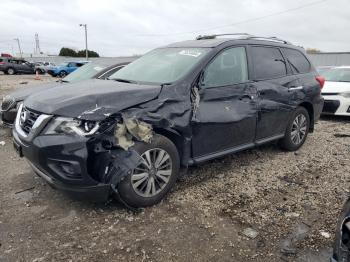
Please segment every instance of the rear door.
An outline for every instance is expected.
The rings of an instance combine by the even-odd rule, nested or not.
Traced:
[[[8,67],[10,67],[14,68],[16,72],[22,72],[21,63],[21,61],[16,59],[12,59],[8,61],[9,63]]]
[[[254,75],[255,86],[259,94],[258,105],[258,116],[256,138],[257,143],[273,140],[284,135],[288,121],[295,107],[292,102],[294,94],[293,90],[299,89],[300,83],[297,77],[292,74],[287,62],[283,56],[280,48],[269,46],[250,46],[249,51],[253,61]]]
[[[197,100],[194,110],[194,114],[192,126],[193,133],[192,146],[193,155],[196,161],[202,161],[235,151],[238,147],[251,147],[255,137],[256,119],[256,90],[252,87],[248,77],[248,69],[246,49],[243,45],[238,47],[230,47],[220,52],[209,64],[204,70],[200,81],[198,94],[196,94]]]

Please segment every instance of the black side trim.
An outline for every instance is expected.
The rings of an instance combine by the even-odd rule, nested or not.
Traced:
[[[261,145],[272,141],[277,140],[284,137],[285,134],[283,133],[284,134],[280,134],[266,138],[260,139],[255,142],[256,145]]]
[[[198,157],[196,157],[189,161],[189,165],[197,164],[213,159],[241,151],[261,145],[281,138],[284,137],[284,134],[279,134],[274,136],[257,140],[255,143],[250,143],[242,145],[241,145],[231,148],[221,151]]]

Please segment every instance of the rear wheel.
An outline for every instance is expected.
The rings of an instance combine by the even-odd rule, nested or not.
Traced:
[[[14,69],[10,67],[10,68],[7,69],[7,74],[10,75],[14,75],[15,74],[15,70]]]
[[[137,142],[133,148],[141,155],[142,159],[139,165],[135,168],[131,174],[118,184],[118,191],[121,198],[129,205],[133,207],[142,207],[151,206],[161,201],[174,185],[178,177],[180,164],[179,157],[176,147],[170,140],[163,136],[159,135],[155,135],[150,143]]]
[[[303,107],[298,107],[295,111],[291,119],[288,124],[284,138],[281,139],[280,142],[281,147],[289,151],[294,151],[298,149],[302,146],[305,141],[309,131],[310,123],[310,118],[307,110]]]
[[[67,72],[63,71],[62,70],[59,74],[60,77],[62,78],[66,76],[67,74]]]

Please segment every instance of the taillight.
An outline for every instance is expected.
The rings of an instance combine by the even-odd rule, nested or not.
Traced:
[[[4,65],[6,63],[4,62],[0,62],[0,65]]]
[[[321,76],[316,76],[315,79],[319,82],[320,86],[320,89],[322,89],[324,85],[325,81],[325,78]]]

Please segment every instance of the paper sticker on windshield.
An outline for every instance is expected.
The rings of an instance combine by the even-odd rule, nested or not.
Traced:
[[[202,54],[200,51],[194,50],[183,50],[178,53],[181,55],[185,55],[189,56],[198,57]]]
[[[98,71],[100,71],[104,68],[100,67],[97,66],[93,68],[95,69],[93,70]]]

